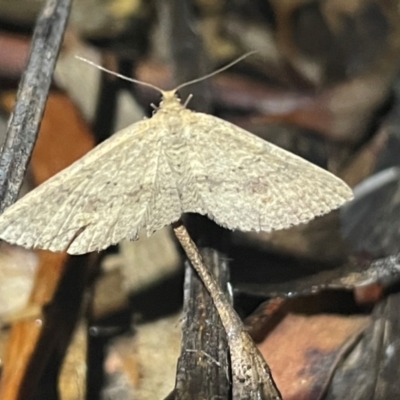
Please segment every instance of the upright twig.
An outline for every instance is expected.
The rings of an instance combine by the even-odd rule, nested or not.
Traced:
[[[196,273],[187,261],[185,267],[184,298],[182,332],[181,353],[178,361],[175,388],[167,400],[183,400],[199,398],[209,399],[214,398],[228,399],[230,391],[230,381],[229,350],[225,331],[221,325],[221,321],[210,296]],[[216,280],[221,287],[226,288],[229,273],[226,259],[221,259],[221,253],[211,248],[202,248],[202,254],[207,263],[213,271]]]
[[[172,0],[167,2],[163,1],[159,4],[162,15],[166,21],[165,25],[166,35],[169,41],[168,45],[171,55],[171,62],[174,80],[174,86],[205,75],[210,72],[201,37],[198,32],[196,24],[196,20],[193,11],[195,2],[186,0]],[[194,95],[189,104],[189,108],[202,112],[209,113],[211,110],[211,94],[209,86],[209,82],[205,81],[180,90],[180,94],[185,101],[189,94]]]
[[[16,201],[22,182],[37,136],[55,66],[69,14],[71,0],[48,0],[36,23],[27,65],[19,86],[15,107],[9,121],[6,139],[1,151],[0,162],[0,214],[3,210]]]

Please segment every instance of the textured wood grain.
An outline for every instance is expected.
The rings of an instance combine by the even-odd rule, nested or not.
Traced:
[[[239,317],[231,305],[225,294],[218,285],[214,277],[208,268],[204,263],[203,258],[194,242],[192,240],[183,224],[179,221],[173,224],[173,229],[176,236],[191,263],[209,292],[214,304],[218,311],[222,324],[226,330],[230,353],[230,357],[232,381],[232,400],[282,400],[279,391],[272,378],[270,369],[253,342]]]
[[[163,100],[152,118],[143,120],[120,131],[69,167],[44,183],[5,211],[0,218],[0,236],[3,240],[30,248],[34,247],[77,254],[103,249],[124,239],[135,239],[143,228],[150,234],[179,219],[182,213],[191,212],[206,215],[223,227],[248,231],[268,231],[290,227],[326,213],[352,198],[352,192],[344,182],[326,171],[227,122],[212,116],[191,111],[182,106],[174,91],[162,92]]]

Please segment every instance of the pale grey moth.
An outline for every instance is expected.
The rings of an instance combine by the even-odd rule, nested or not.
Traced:
[[[103,249],[124,239],[136,239],[142,228],[150,234],[179,219],[183,213],[198,213],[207,216],[223,227],[245,231],[268,231],[287,228],[331,211],[353,197],[351,189],[339,178],[303,159],[267,142],[232,124],[213,116],[191,111],[183,106],[175,93],[184,85],[170,91],[164,91],[145,83],[162,93],[162,101],[152,117],[136,123],[120,131],[99,145],[82,158],[35,189],[7,209],[0,217],[0,239],[29,248],[38,248],[80,254]]]

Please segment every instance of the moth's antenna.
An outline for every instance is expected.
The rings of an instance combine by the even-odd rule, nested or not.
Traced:
[[[113,71],[100,66],[95,63],[77,55],[74,57],[84,62],[101,70],[124,80],[141,85],[149,87],[159,92],[163,95],[164,91],[157,87],[149,83],[143,82],[120,74]]]
[[[194,80],[184,83],[175,88],[174,91],[175,92],[182,88],[207,79],[215,75],[219,74],[219,73],[228,69],[239,62],[251,55],[255,53],[257,53],[257,51],[250,51],[230,63],[219,69],[202,77],[194,79]]]
[[[166,92],[156,86],[149,83],[143,82],[123,75],[103,67],[93,62],[77,55],[74,57],[88,64],[97,68],[102,71],[106,72],[121,79],[144,86],[149,87],[161,93],[162,96]],[[207,79],[229,68],[251,55],[258,52],[256,51],[250,51],[230,63],[219,69],[202,77],[193,80],[182,84],[175,88],[172,92],[175,92],[182,88]]]

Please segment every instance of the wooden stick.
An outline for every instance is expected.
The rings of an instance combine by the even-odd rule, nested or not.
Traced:
[[[270,369],[247,332],[242,322],[219,287],[209,270],[204,263],[199,251],[182,222],[179,221],[173,224],[173,229],[176,236],[183,248],[194,269],[196,270],[213,300],[225,329],[227,333],[228,342],[230,349],[232,372],[233,400],[255,400],[259,399],[268,400],[280,400],[281,396],[272,378]]]
[[[26,68],[19,86],[16,102],[8,126],[6,140],[1,150],[0,163],[0,213],[16,201],[29,160],[36,140],[52,77],[70,10],[71,0],[48,0],[37,21],[32,39],[30,53]]]

